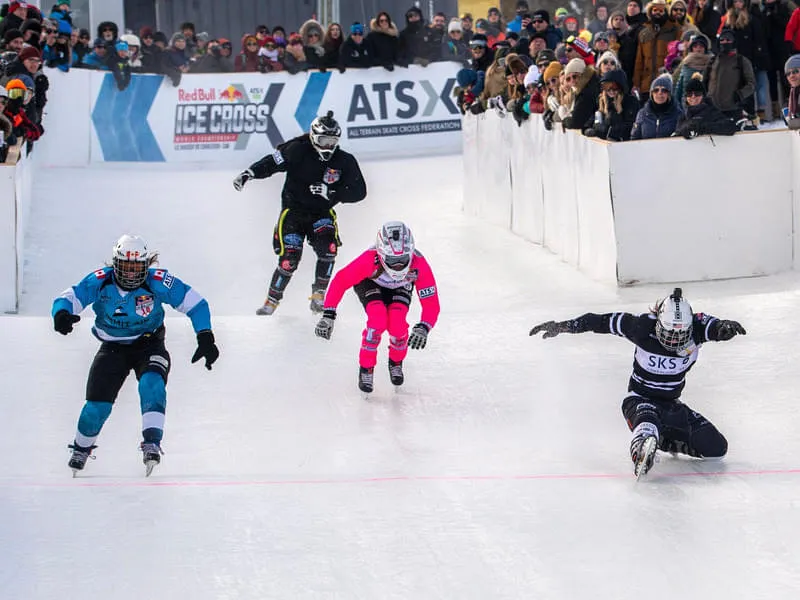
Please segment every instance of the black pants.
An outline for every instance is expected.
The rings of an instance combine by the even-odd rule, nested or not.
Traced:
[[[399,303],[408,307],[411,303],[413,286],[411,285],[393,289],[381,286],[371,279],[366,279],[354,286],[354,290],[365,309],[368,303],[375,301],[380,301],[387,306],[393,303]]]
[[[88,375],[86,398],[89,401],[113,403],[131,370],[135,372],[138,381],[145,372],[151,371],[160,374],[166,384],[170,366],[170,356],[164,345],[165,330],[163,326],[151,334],[147,334],[132,344],[123,344],[111,342],[103,342],[95,356]]]
[[[678,400],[671,401],[648,398],[636,395],[632,395],[625,398],[622,404],[622,411],[631,430],[643,422],[653,423],[658,429],[660,434],[659,449],[663,451],[680,453],[695,457],[711,458],[724,456],[727,452],[728,443],[726,439],[709,420]]]
[[[282,211],[274,230],[273,247],[279,258],[278,266],[273,275],[270,285],[269,298],[277,302],[281,300],[291,277],[298,267],[302,254],[305,240],[309,243],[317,256],[317,260],[313,290],[325,291],[331,278],[336,255],[341,244],[339,236],[336,214],[333,209],[324,214],[310,213],[297,209],[286,209]]]

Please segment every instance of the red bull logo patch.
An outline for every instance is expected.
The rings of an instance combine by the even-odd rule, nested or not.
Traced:
[[[323,182],[328,185],[335,183],[340,179],[341,175],[341,171],[339,170],[328,168],[323,176]]]

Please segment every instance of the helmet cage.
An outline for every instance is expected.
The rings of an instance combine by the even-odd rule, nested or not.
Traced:
[[[681,352],[690,346],[693,341],[692,335],[693,329],[693,314],[690,305],[683,299],[676,300],[671,297],[660,302],[657,307],[657,321],[655,331],[657,340],[665,349],[676,352]]]
[[[377,254],[381,265],[388,276],[395,281],[403,281],[409,272],[414,252],[414,240],[411,231],[404,223],[395,221],[386,223],[381,227],[378,233],[376,243]]]
[[[112,261],[115,281],[123,290],[132,291],[142,286],[146,281],[149,267],[152,263],[154,258],[150,253],[144,241],[140,237],[125,235],[120,238],[114,247]]]

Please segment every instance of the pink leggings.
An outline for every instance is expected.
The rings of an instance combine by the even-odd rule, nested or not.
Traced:
[[[374,367],[377,361],[377,349],[380,343],[383,332],[388,330],[389,336],[389,359],[398,362],[402,361],[407,353],[408,330],[409,326],[406,319],[409,307],[404,304],[395,302],[387,305],[381,301],[371,301],[365,307],[367,318],[366,326],[362,335],[362,344],[359,356],[359,363],[361,367],[369,368]]]

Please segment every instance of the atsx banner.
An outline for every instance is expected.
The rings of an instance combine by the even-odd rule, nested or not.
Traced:
[[[435,63],[425,68],[414,66],[387,71],[382,68],[358,70],[301,73],[296,75],[243,73],[184,76],[180,86],[175,87],[164,76],[134,75],[127,90],[119,91],[109,73],[91,73],[92,161],[211,162],[241,159],[270,152],[280,143],[307,131],[312,119],[332,109],[343,130],[342,145],[357,155],[420,154],[461,151],[461,117],[452,96],[458,64],[454,63]]]

